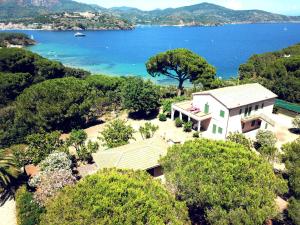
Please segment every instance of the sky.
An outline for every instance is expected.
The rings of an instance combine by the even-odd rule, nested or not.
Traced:
[[[205,2],[213,3],[227,7],[233,9],[258,9],[265,10],[271,12],[289,15],[300,15],[300,0],[206,0]],[[190,5],[197,4],[204,1],[198,0],[76,0],[85,3],[96,4],[108,8],[110,7],[121,6],[135,7],[144,10],[150,10],[159,8],[162,9],[172,7],[177,7]]]

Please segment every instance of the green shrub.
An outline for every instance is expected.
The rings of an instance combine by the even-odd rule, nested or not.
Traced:
[[[154,125],[149,122],[148,122],[146,123],[145,124],[145,125],[140,127],[139,130],[143,139],[148,139],[154,136],[155,132],[159,129],[159,127]]]
[[[251,140],[247,138],[244,134],[237,132],[231,133],[231,131],[227,137],[227,140],[235,143],[240,144],[244,146],[248,149],[251,149],[252,148],[252,144]]]
[[[189,122],[184,123],[184,124],[183,128],[184,132],[191,132],[192,130],[193,123],[191,121]]]
[[[98,152],[99,146],[97,142],[93,142],[89,140],[87,144],[86,143],[87,137],[87,133],[83,130],[72,130],[71,134],[70,132],[70,136],[66,141],[67,145],[70,146],[74,147],[76,151],[77,157],[79,160],[87,162],[91,162],[92,160],[92,153]]]
[[[40,224],[40,215],[44,212],[44,208],[39,206],[33,199],[33,195],[30,191],[29,193],[24,185],[17,190],[16,195],[16,201],[17,221],[18,225],[35,225]]]
[[[300,115],[299,115],[295,117],[292,122],[294,128],[299,129],[300,129]]]
[[[183,122],[180,118],[176,118],[175,121],[175,126],[179,128],[183,126]]]
[[[193,135],[194,138],[199,138],[200,137],[200,133],[198,132],[194,132]]]
[[[256,135],[256,148],[259,149],[259,148],[264,146],[265,147],[275,147],[276,141],[277,143],[277,139],[275,135],[272,131],[266,130],[259,130]]]
[[[134,139],[133,135],[135,131],[134,130],[131,125],[127,125],[125,121],[118,119],[117,119],[108,124],[102,132],[100,137],[97,138],[105,143],[103,144],[109,148],[113,148],[128,144],[130,139]]]
[[[166,120],[167,122],[167,116],[166,115],[162,113],[163,114],[159,114],[159,121],[165,122]]]
[[[44,160],[47,156],[55,151],[66,152],[68,152],[68,150],[64,143],[60,138],[61,133],[57,131],[53,131],[55,132],[47,133],[46,132],[34,134],[27,136],[26,140],[26,144],[28,145],[26,150],[24,151],[25,155],[23,155],[24,159],[27,160],[28,158],[32,159],[28,162],[30,163],[37,164]]]
[[[46,205],[46,212],[41,218],[41,224],[62,225],[102,224],[110,225],[133,224],[179,224],[186,225],[190,224],[186,207],[184,202],[177,201],[174,196],[165,189],[160,182],[155,180],[149,175],[142,171],[128,171],[104,170],[83,179],[74,186],[65,188]]]
[[[300,225],[300,200],[298,200],[294,198],[293,198],[289,200],[288,215],[291,220],[292,220],[295,225]]]

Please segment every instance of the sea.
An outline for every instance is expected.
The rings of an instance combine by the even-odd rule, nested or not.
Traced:
[[[229,25],[210,27],[186,27],[164,26],[138,26],[135,30],[117,31],[84,31],[85,37],[74,37],[74,31],[42,31],[38,30],[22,31],[35,39],[38,44],[29,48],[30,50],[50,59],[57,60],[68,66],[85,69],[90,71],[94,74],[105,74],[115,76],[140,76],[144,78],[151,78],[147,72],[145,66],[145,62],[152,56],[156,54],[170,49],[181,48],[188,48],[203,57],[211,64],[215,66],[217,70],[217,76],[223,79],[237,76],[239,65],[246,62],[248,58],[254,54],[258,54],[278,50],[300,42],[300,24],[292,23],[286,23],[282,24],[249,24]],[[164,77],[160,77],[154,80],[160,84],[171,84],[175,81]]]

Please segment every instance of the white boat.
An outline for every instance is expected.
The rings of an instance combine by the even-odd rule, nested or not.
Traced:
[[[78,32],[73,35],[76,37],[85,37],[86,35],[82,33]]]

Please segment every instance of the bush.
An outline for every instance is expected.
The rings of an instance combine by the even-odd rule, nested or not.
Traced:
[[[177,96],[177,97],[166,99],[163,100],[162,103],[163,112],[169,116],[171,115],[171,110],[172,104],[178,102],[183,101],[187,99],[185,96]]]
[[[259,130],[256,135],[256,148],[259,149],[261,147],[275,147],[275,145],[277,141],[277,139],[275,135],[272,131],[264,130]]]
[[[227,135],[227,140],[235,143],[240,144],[247,148],[247,149],[251,149],[252,147],[251,139],[250,141],[244,134],[237,132],[233,132],[235,133],[229,133],[228,137]]]
[[[193,123],[191,121],[189,122],[184,123],[184,127],[183,128],[184,132],[191,132],[192,130]]]
[[[166,120],[167,122],[167,116],[166,115],[162,113],[163,114],[159,114],[159,121],[165,122]]]
[[[148,139],[153,137],[155,133],[159,128],[159,127],[152,124],[148,122],[149,123],[145,123],[145,125],[140,127],[139,130],[143,139]]]
[[[57,131],[50,133],[46,133],[44,132],[39,134],[35,134],[29,135],[26,139],[26,144],[28,145],[15,145],[10,147],[10,148],[15,156],[19,166],[22,167],[29,164],[37,164],[43,160],[50,154],[55,151],[66,152],[68,152],[68,150],[64,143],[60,138],[61,133]]]
[[[179,128],[183,126],[183,122],[180,118],[176,118],[175,121],[175,126]]]
[[[176,201],[174,196],[166,191],[159,181],[156,181],[143,171],[127,171],[105,170],[85,178],[76,185],[72,187],[66,187],[46,205],[46,212],[41,219],[41,224],[62,225],[101,224],[113,225],[120,224],[190,224],[185,203]]]
[[[70,136],[66,141],[68,146],[71,146],[75,148],[77,155],[78,159],[82,161],[91,162],[92,160],[92,153],[94,153],[98,151],[99,147],[98,143],[90,141],[86,144],[87,137],[87,133],[83,130],[72,130],[71,134],[70,132]]]
[[[299,115],[295,117],[292,122],[294,128],[299,129],[300,129],[300,115]]]
[[[194,138],[199,138],[200,137],[200,133],[198,132],[194,132],[193,135]]]
[[[126,122],[122,120],[118,119],[117,119],[107,125],[103,131],[101,133],[101,137],[98,138],[102,141],[104,141],[104,145],[108,147],[109,148],[113,148],[128,144],[130,139],[134,139],[133,134],[134,134],[134,130],[130,125],[126,125]]]
[[[278,194],[287,192],[287,186],[283,179],[276,176],[271,165],[259,156],[240,145],[232,142],[216,141],[205,139],[197,139],[192,141],[188,141],[181,145],[175,145],[169,148],[167,155],[160,162],[163,168],[168,186],[170,189],[175,191],[177,198],[186,201],[191,211],[202,218],[205,217],[208,224],[236,225],[241,224],[263,224],[265,220],[271,218],[277,214],[277,208],[274,200]],[[195,219],[194,224],[206,223]]]
[[[76,179],[73,175],[71,170],[69,169],[58,169],[60,170],[48,171],[42,171],[40,172],[36,175],[29,181],[29,185],[36,188],[37,189],[35,193],[34,194],[34,198],[36,202],[42,206],[44,206],[50,198],[56,195],[62,188],[66,186],[75,184],[76,180]]]
[[[56,152],[52,153],[44,160],[39,164],[41,171],[49,172],[58,170],[63,169],[67,170],[71,169],[72,163],[72,162],[67,154],[62,152]]]
[[[298,200],[294,198],[293,198],[289,200],[288,215],[291,220],[292,220],[295,225],[300,225],[300,200]]]
[[[17,221],[18,225],[35,225],[40,224],[40,215],[44,212],[44,208],[39,206],[34,200],[33,198],[33,194],[32,193],[27,191],[26,186],[22,186],[17,190],[16,195],[16,203]]]

